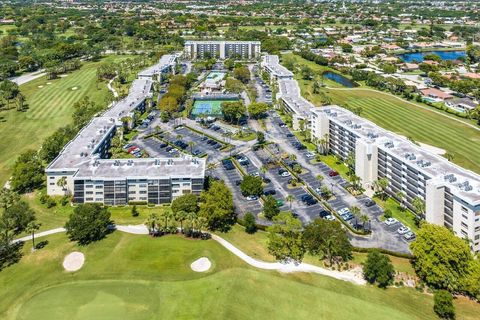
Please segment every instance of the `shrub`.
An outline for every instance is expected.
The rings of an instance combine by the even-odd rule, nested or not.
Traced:
[[[244,218],[245,230],[246,233],[251,234],[255,233],[257,231],[257,227],[255,221],[255,217],[252,213],[248,212],[249,213],[246,213]]]
[[[60,201],[60,203],[62,206],[66,206],[69,202],[69,200],[70,200],[68,196],[66,196],[66,195],[62,197]]]
[[[131,214],[134,218],[135,217],[139,216],[139,212],[136,206],[137,205],[133,205],[131,209]]]
[[[394,270],[393,266],[388,256],[382,254],[377,250],[372,250],[367,256],[367,260],[363,264],[363,274],[365,279],[370,283],[377,283],[379,287],[385,288],[393,282]]]
[[[454,319],[455,317],[455,311],[453,303],[453,299],[451,293],[445,290],[439,290],[434,293],[434,310],[435,312],[440,318],[445,319]]]
[[[392,217],[392,211],[390,209],[386,209],[384,212],[384,218],[387,219]]]
[[[110,213],[106,207],[103,207],[98,204],[83,204],[75,208],[65,226],[67,233],[71,241],[76,241],[81,245],[86,245],[94,241],[97,241],[105,237],[109,231],[108,227],[111,223],[110,217]]]

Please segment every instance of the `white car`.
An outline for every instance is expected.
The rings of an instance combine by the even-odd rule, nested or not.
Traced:
[[[315,154],[311,152],[307,152],[306,155],[307,158],[312,158],[316,155]]]
[[[281,176],[283,177],[287,177],[291,175],[290,172],[286,171],[284,172],[282,172]]]
[[[252,195],[248,196],[245,198],[249,201],[253,201],[258,200],[258,196]]]
[[[319,187],[318,186],[315,190],[315,191],[317,194],[321,194],[322,192],[321,188]]]
[[[389,218],[384,221],[384,222],[387,226],[391,226],[397,223],[398,221],[397,219],[393,218]]]
[[[346,207],[341,209],[338,211],[339,214],[342,215],[350,213],[350,212],[349,208]]]
[[[416,237],[415,233],[414,233],[410,231],[410,232],[407,233],[403,235],[404,239],[408,241],[414,240]]]
[[[403,235],[409,233],[411,231],[409,227],[403,226],[401,227],[396,231],[401,235]]]
[[[258,177],[259,175],[259,173],[257,172],[253,172],[249,174],[254,177]]]
[[[326,220],[333,221],[335,220],[335,217],[333,215],[329,215],[325,217]]]

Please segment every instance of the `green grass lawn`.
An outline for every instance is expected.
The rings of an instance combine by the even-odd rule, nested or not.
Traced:
[[[70,215],[74,209],[70,204],[63,206],[59,203],[55,206],[51,208],[47,208],[45,205],[40,203],[38,193],[23,195],[23,199],[27,201],[36,214],[37,221],[41,223],[40,231],[47,230],[64,226]],[[145,205],[136,206],[140,216],[134,217],[131,214],[131,210],[132,206],[118,207],[109,207],[109,212],[110,210],[112,220],[117,224],[133,224],[131,225],[143,224],[151,213],[156,213],[160,216],[167,210],[171,210],[169,206],[163,206],[149,207]],[[61,199],[56,197],[55,199]]]
[[[73,110],[73,104],[87,95],[97,103],[104,105],[108,90],[105,83],[96,84],[96,68],[105,61],[112,61],[118,59],[125,59],[125,56],[110,56],[99,62],[87,62],[80,69],[69,74],[65,77],[52,80],[47,80],[45,76],[20,86],[20,90],[25,95],[28,108],[25,112],[19,112],[14,109],[0,112],[0,148],[2,152],[0,156],[0,184],[3,185],[8,179],[11,173],[11,168],[19,154],[29,149],[38,149],[46,138],[57,129],[70,123]],[[76,91],[71,89],[76,87]]]
[[[32,253],[28,242],[24,247],[24,256],[20,262],[0,271],[0,318],[9,319],[193,319],[310,319],[437,319],[432,311],[433,297],[405,288],[384,290],[369,286],[360,286],[327,277],[311,274],[282,274],[272,271],[262,271],[248,266],[213,240],[206,241],[185,239],[179,236],[156,238],[115,232],[100,242],[82,248],[67,240],[65,234],[49,235],[47,247]],[[64,256],[73,251],[84,252],[86,260],[82,269],[73,273],[66,273],[61,266]],[[457,319],[475,319],[479,311],[478,304],[460,298],[457,303]],[[190,268],[190,263],[203,256],[212,260],[212,267],[207,273],[195,273]]]
[[[337,104],[341,106],[359,107],[363,110],[361,116],[375,123],[383,128],[397,133],[406,137],[410,137],[416,141],[424,143],[444,149],[454,156],[453,162],[461,166],[479,173],[480,169],[480,132],[466,125],[474,122],[452,116],[455,119],[450,118],[445,114],[430,107],[422,108],[418,103],[411,103],[386,93],[365,88],[355,88],[351,89],[339,88],[323,88],[322,92],[331,98],[333,104]],[[322,103],[320,94],[313,94],[311,88],[311,81],[299,81],[303,96],[317,106]],[[311,62],[299,57],[294,58],[301,62],[311,66]]]
[[[413,231],[416,232],[418,228],[415,223],[414,214],[408,210],[402,210],[398,202],[394,199],[390,197],[385,202],[377,197],[374,197],[374,201],[381,207],[385,210],[389,209],[392,213],[392,216],[407,226]]]

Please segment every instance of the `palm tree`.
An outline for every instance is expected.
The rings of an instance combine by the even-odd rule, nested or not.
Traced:
[[[145,220],[145,225],[147,226],[150,235],[153,235],[157,227],[159,218],[157,214],[155,213],[151,213],[148,217],[146,221]]]
[[[384,177],[373,182],[373,187],[375,192],[379,193],[381,199],[385,200],[386,196],[385,198],[386,193],[385,192],[389,184],[389,182],[388,178]]]
[[[291,161],[295,161],[297,158],[298,157],[294,154],[291,154],[289,157],[289,158]]]
[[[415,212],[420,215],[423,216],[423,215],[425,211],[425,201],[421,198],[417,196],[412,201],[412,205],[414,209]]]
[[[362,223],[362,227],[365,231],[365,227],[366,223],[370,221],[370,220],[369,216],[365,214],[361,214],[359,218]]]
[[[404,203],[405,193],[404,195],[403,191],[398,191],[395,195],[396,197],[400,203],[401,210],[402,209],[404,209]]]
[[[187,216],[187,212],[182,210],[181,210],[175,213],[175,220],[179,222],[180,223],[180,227],[182,234],[183,232],[183,222],[186,220]]]
[[[290,195],[287,195],[286,200],[289,202],[290,210],[292,209],[292,203],[295,199],[295,198],[292,194],[288,194]]]
[[[194,141],[190,141],[189,140],[188,145],[190,148],[190,153],[193,154],[193,147],[195,146],[195,142]]]
[[[36,250],[35,249],[35,232],[40,229],[41,224],[34,221],[30,221],[32,222],[29,222],[26,228],[26,231],[31,234],[32,238],[32,251]]]
[[[321,175],[319,173],[316,177],[316,179],[320,182],[322,182],[324,179],[325,178]]]
[[[444,156],[447,160],[451,162],[454,158],[454,155],[451,153],[445,153]]]
[[[195,223],[197,222],[198,218],[198,216],[196,212],[192,211],[193,212],[187,212],[186,219],[187,220],[190,222],[190,228],[193,232],[194,231]]]
[[[172,210],[165,210],[163,215],[165,223],[164,228],[167,229],[168,225],[168,221],[171,220],[175,219],[175,215]]]
[[[216,168],[218,164],[216,163],[208,163],[206,170],[209,174]]]
[[[64,192],[66,191],[65,185],[66,187],[67,183],[67,178],[64,176],[60,178],[57,182],[57,186],[61,187]]]

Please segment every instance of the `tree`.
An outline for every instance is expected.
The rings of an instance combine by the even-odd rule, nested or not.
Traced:
[[[68,235],[71,241],[76,241],[81,245],[86,245],[92,242],[103,239],[109,233],[109,225],[112,223],[110,219],[111,215],[107,208],[103,207],[98,204],[82,204],[75,208],[65,226]]]
[[[268,234],[268,251],[278,260],[286,262],[292,261],[299,264],[302,260],[305,253],[305,250],[302,239],[302,224],[300,220],[293,217],[291,213],[287,212],[282,212],[273,219],[274,223],[267,228]]]
[[[385,200],[386,198],[386,190],[388,186],[389,183],[388,178],[384,177],[385,178],[381,178],[373,182],[373,186],[375,193],[377,193],[381,199]]]
[[[172,201],[171,208],[174,213],[181,212],[179,211],[190,212],[198,212],[199,208],[198,203],[198,196],[192,193],[187,193],[176,198]]]
[[[295,196],[291,195],[293,194],[288,194],[286,198],[286,201],[289,202],[290,210],[292,209],[292,202],[296,199]]]
[[[30,235],[31,233],[32,241],[32,251],[35,250],[35,232],[38,231],[41,225],[41,224],[34,221],[30,221],[32,222],[29,222],[26,228],[26,230]]]
[[[255,217],[252,213],[248,212],[247,212],[244,217],[245,231],[246,233],[251,234],[255,233],[257,231],[256,220],[255,222]]]
[[[44,167],[36,151],[30,150],[21,154],[17,159],[14,165],[13,170],[11,181],[11,186],[14,191],[21,193],[31,192],[36,188],[40,187],[44,181]]]
[[[316,219],[306,226],[303,235],[303,242],[307,251],[314,256],[318,256],[322,259],[327,258],[331,266],[335,260],[341,259],[344,261],[350,260],[351,256],[352,247],[348,239],[346,232],[342,228],[341,224],[337,221],[331,221],[323,219]]]
[[[403,191],[402,191],[398,191],[395,195],[398,200],[400,202],[400,206],[403,210],[405,206],[404,204],[405,194]]]
[[[305,65],[303,65],[301,69],[301,73],[302,79],[307,80],[311,80],[313,78],[314,74],[313,70],[309,67]]]
[[[177,99],[171,96],[163,96],[159,103],[159,109],[169,115],[171,115],[178,110],[179,107]]]
[[[225,81],[225,89],[229,92],[235,93],[239,93],[243,91],[244,90],[244,86],[242,82],[234,78],[227,78]]]
[[[377,283],[378,287],[385,288],[393,282],[394,274],[394,268],[388,256],[382,254],[376,249],[369,252],[366,260],[363,264],[363,276],[368,282],[372,284]]]
[[[276,200],[273,196],[269,195],[265,198],[263,209],[264,216],[269,220],[271,220],[276,216],[279,214],[280,210]]]
[[[257,131],[257,143],[260,144],[264,144],[265,142],[265,134],[261,131]]]
[[[235,217],[233,199],[232,193],[226,185],[221,181],[214,181],[208,190],[201,193],[200,198],[200,205],[199,216],[206,219],[206,223],[209,229],[212,230],[228,231],[233,223],[235,222]]]
[[[139,216],[139,212],[136,206],[137,205],[133,205],[131,209],[131,214],[134,218],[135,217]]]
[[[146,222],[145,220],[145,226],[146,224],[148,231],[149,229],[149,234],[153,236],[158,229],[158,224],[159,218],[157,214],[155,213],[151,213],[147,218]]]
[[[421,198],[417,196],[412,201],[412,205],[414,209],[414,210],[418,215],[423,216],[425,212],[425,201]]]
[[[174,219],[180,223],[180,229],[183,234],[183,223],[187,218],[188,213],[185,211],[181,210],[176,212],[172,210],[174,214]]]
[[[28,203],[20,199],[11,205],[3,212],[2,219],[6,219],[10,221],[13,228],[12,230],[14,235],[19,234],[26,229],[29,223],[35,220],[35,210],[31,209]]]
[[[424,223],[416,234],[416,240],[409,246],[414,256],[413,262],[413,266],[417,274],[425,283],[433,288],[440,289],[445,289],[451,292],[458,292],[461,288],[461,284],[468,276],[473,258],[469,248],[468,243],[454,235],[451,231],[444,227],[432,224]]]
[[[257,176],[246,175],[243,179],[240,185],[240,189],[242,193],[242,195],[247,196],[260,196],[263,192],[263,182],[261,177]]]
[[[244,105],[241,101],[237,101],[239,102],[223,102],[221,105],[221,111],[223,116],[225,120],[231,123],[237,123],[240,118],[245,114],[246,109]]]
[[[0,191],[0,206],[5,210],[18,201],[19,201],[20,197],[17,193],[11,190],[4,187]]]
[[[245,84],[249,82],[250,78],[250,72],[248,68],[244,66],[237,66],[239,67],[235,67],[233,71],[233,76],[240,81]]]
[[[434,312],[442,319],[455,319],[455,308],[453,304],[453,299],[451,293],[445,290],[437,290],[434,294]]]
[[[269,109],[269,108],[268,104],[264,103],[252,102],[248,107],[248,112],[251,118],[257,119],[263,117]]]

